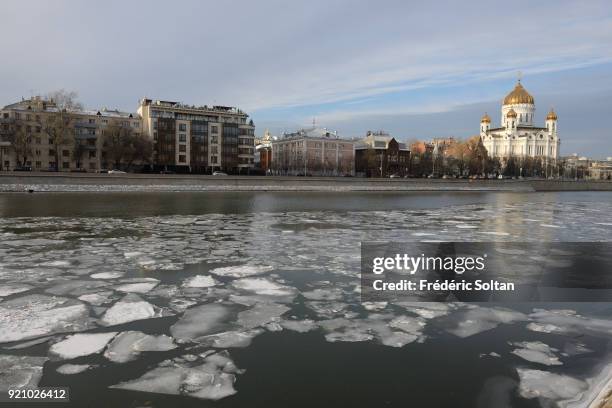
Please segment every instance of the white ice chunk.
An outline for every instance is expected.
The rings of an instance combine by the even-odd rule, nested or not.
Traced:
[[[227,329],[227,322],[230,318],[232,314],[229,307],[219,304],[205,304],[187,309],[180,320],[170,327],[170,331],[175,338],[182,340],[195,340],[200,337],[224,331]]]
[[[561,375],[544,371],[528,369],[519,369],[517,371],[520,379],[519,392],[522,397],[527,398],[546,398],[558,402],[572,399],[581,394],[588,388],[588,384],[581,380],[571,377],[565,375]]]
[[[104,291],[102,292],[92,293],[79,296],[78,299],[85,302],[98,306],[111,301],[110,297],[113,292],[109,291]]]
[[[233,286],[239,289],[248,291],[267,296],[290,296],[295,295],[296,289],[291,287],[285,286],[268,279],[262,278],[245,278],[233,282]]]
[[[234,278],[238,278],[252,276],[262,274],[273,270],[273,267],[267,266],[245,265],[241,265],[237,266],[230,266],[226,267],[216,268],[209,272],[218,276],[222,276]]]
[[[234,388],[235,374],[241,372],[227,356],[220,353],[206,356],[203,360],[203,364],[193,365],[198,356],[186,356],[169,361],[162,362],[159,366],[148,372],[139,378],[111,386],[112,388],[175,395],[183,395],[202,399],[217,400],[237,393]]]
[[[54,333],[81,331],[89,328],[89,313],[87,307],[82,303],[75,300],[59,297],[53,297],[42,295],[30,295],[0,303],[0,343],[29,339]]]
[[[0,285],[0,297],[5,297],[10,295],[27,291],[33,288],[32,287],[31,285],[23,284],[18,284],[4,283]]]
[[[307,319],[305,320],[282,320],[280,324],[283,328],[300,333],[305,333],[315,329],[319,326],[313,320]]]
[[[101,273],[97,273],[90,275],[91,278],[98,279],[113,279],[122,277],[125,274],[122,272],[99,272]]]
[[[50,354],[54,355],[62,359],[71,359],[96,353],[98,353],[103,350],[110,340],[116,336],[117,332],[107,332],[103,333],[87,333],[71,335],[64,340],[54,344],[49,350]]]
[[[47,359],[46,357],[26,356],[4,355],[0,355],[0,392],[4,394],[10,389],[25,388],[36,388],[43,372],[43,366]]]
[[[155,336],[136,331],[121,332],[117,337],[112,340],[104,354],[106,358],[114,362],[121,363],[136,359],[141,352],[150,351],[167,351],[176,348],[172,338],[168,336],[164,335]]]
[[[512,353],[528,361],[550,366],[555,365],[563,365],[555,354],[558,350],[547,345],[539,341],[535,341],[533,342],[523,342],[512,343],[510,344],[518,348],[512,351]]]
[[[183,284],[184,287],[193,288],[205,288],[214,286],[218,284],[216,280],[210,276],[204,275],[197,275],[190,278]]]
[[[507,324],[519,321],[523,321],[527,320],[527,316],[522,313],[507,309],[501,308],[489,308],[474,306],[464,311],[452,315],[448,322],[450,326],[446,330],[450,333],[463,338],[471,336],[494,328],[501,324]]]
[[[64,375],[72,375],[80,373],[85,371],[91,368],[92,366],[88,364],[84,364],[80,365],[76,364],[64,364],[62,365],[56,369],[57,372]]]
[[[121,324],[133,321],[154,318],[162,316],[162,311],[159,307],[155,306],[150,303],[143,300],[136,295],[131,294],[124,297],[124,298],[117,302],[105,312],[100,322],[102,324],[108,326]]]
[[[115,289],[118,291],[129,293],[144,293],[148,292],[154,288],[158,285],[159,281],[154,281],[142,282],[132,283],[128,283],[121,285],[117,286]]]
[[[239,313],[237,323],[243,327],[249,329],[257,327],[273,321],[278,321],[281,315],[291,309],[289,307],[279,304],[260,303],[255,305],[253,308],[243,311]]]

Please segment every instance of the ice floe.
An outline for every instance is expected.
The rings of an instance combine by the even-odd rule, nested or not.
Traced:
[[[497,307],[488,307],[470,306],[445,317],[445,321],[446,331],[456,336],[464,338],[469,337],[494,328],[501,324],[508,324],[516,322],[528,320],[528,317],[522,313],[508,309]]]
[[[49,351],[51,355],[63,360],[71,359],[101,352],[106,346],[117,334],[117,332],[105,332],[103,333],[88,333],[74,334],[59,342],[52,345]]]
[[[187,396],[201,399],[218,400],[237,393],[234,387],[235,375],[243,372],[237,368],[226,352],[204,356],[190,356],[186,358],[178,358],[162,362],[155,368],[136,379],[111,386],[111,388],[156,393]]]
[[[211,270],[210,273],[220,276],[235,278],[239,278],[246,277],[263,274],[271,271],[274,268],[269,266],[245,265],[240,265],[236,266],[231,266],[216,268]]]
[[[167,351],[176,348],[176,345],[171,337],[164,335],[151,335],[136,331],[123,332],[116,336],[108,346],[104,354],[106,358],[114,362],[121,363],[136,359],[141,352],[152,351]]]
[[[134,321],[160,317],[163,315],[170,315],[170,313],[148,302],[141,299],[138,295],[133,294],[129,294],[117,302],[105,312],[100,321],[101,325],[111,326]]]
[[[588,389],[588,384],[584,381],[566,375],[562,375],[540,370],[526,369],[519,368],[517,371],[520,379],[519,392],[522,397],[530,399],[535,398],[543,398],[548,399],[557,403],[574,399]]]
[[[555,354],[558,350],[547,345],[539,341],[534,341],[532,342],[521,342],[512,343],[510,344],[516,347],[512,352],[512,353],[528,361],[549,366],[562,365],[562,363]]]
[[[33,286],[25,284],[18,284],[4,283],[0,285],[0,297],[4,297],[23,292],[27,291],[33,288]]]
[[[26,388],[36,388],[42,376],[43,370],[43,366],[47,360],[47,357],[4,355],[0,355],[0,393],[6,393],[9,389]]]
[[[81,373],[93,367],[91,366],[93,365],[85,364],[63,364],[56,369],[57,372],[64,375],[72,375]]]
[[[213,277],[205,275],[196,275],[186,280],[183,285],[184,287],[193,288],[205,288],[212,287],[218,284],[218,283]]]
[[[43,336],[55,333],[83,331],[90,327],[89,312],[86,305],[76,300],[60,297],[53,297],[36,294],[13,299],[0,303],[0,343],[10,342]]]
[[[294,288],[280,284],[271,280],[263,278],[244,278],[233,282],[233,286],[238,289],[253,292],[260,295],[271,296],[292,296],[296,294],[297,290]]]
[[[272,303],[261,303],[256,305],[252,308],[238,313],[237,323],[242,327],[249,329],[257,327],[274,321],[277,322],[280,320],[280,316],[291,309],[284,305]]]
[[[234,314],[230,307],[220,304],[212,303],[214,304],[206,304],[192,307],[186,310],[180,320],[170,327],[170,331],[174,338],[181,340],[193,340],[197,341],[200,337],[225,331],[232,327],[227,323]]]

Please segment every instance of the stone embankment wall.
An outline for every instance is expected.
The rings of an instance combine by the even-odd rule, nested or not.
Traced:
[[[421,179],[382,179],[302,177],[228,176],[160,175],[134,174],[125,174],[111,175],[107,174],[41,173],[0,173],[0,192],[43,191],[228,191],[513,191],[517,192],[540,191],[612,191],[612,182],[537,180],[463,180]]]

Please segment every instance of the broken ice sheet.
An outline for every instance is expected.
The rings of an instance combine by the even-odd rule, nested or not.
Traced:
[[[550,366],[555,365],[562,365],[555,353],[559,351],[539,341],[534,341],[532,342],[523,342],[509,343],[513,346],[518,347],[512,351],[512,353],[528,361]]]
[[[0,393],[6,393],[9,389],[24,388],[36,388],[43,372],[43,366],[47,359],[46,357],[7,355],[0,355]]]
[[[501,324],[508,324],[520,321],[525,321],[529,318],[522,313],[508,309],[497,307],[482,307],[470,305],[449,316],[439,318],[438,323],[442,324],[446,331],[454,335],[462,338],[469,337],[494,328]]]
[[[266,278],[242,278],[244,279],[237,280],[233,282],[233,286],[238,289],[253,292],[260,295],[271,296],[287,297],[296,295],[297,291],[295,288],[283,285]]]
[[[150,278],[145,279],[136,279],[134,283],[125,283],[115,287],[115,290],[123,292],[132,293],[144,293],[148,292],[154,288],[158,285],[160,281],[156,279]]]
[[[319,326],[317,324],[315,321],[308,319],[304,320],[282,320],[280,323],[283,328],[300,333],[305,333],[315,329]]]
[[[93,367],[92,365],[86,364],[79,365],[77,364],[64,364],[62,365],[56,369],[57,372],[64,375],[72,375],[81,373]]]
[[[612,320],[593,317],[582,316],[571,310],[554,310],[534,309],[534,312],[529,315],[529,318],[534,321],[527,326],[529,330],[540,332],[548,333],[569,334],[567,333],[587,334],[599,336],[608,336],[612,335]]]
[[[218,400],[236,393],[234,388],[235,374],[240,374],[242,370],[238,370],[226,351],[206,356],[188,356],[162,362],[155,368],[136,379],[111,386],[110,388],[175,395],[182,395],[201,399]]]
[[[214,286],[218,284],[216,280],[210,276],[204,275],[196,275],[186,280],[183,285],[184,287],[193,288],[205,288]]]
[[[245,265],[240,265],[236,266],[231,266],[216,268],[211,270],[210,273],[220,276],[235,278],[239,278],[252,276],[266,273],[274,269],[273,267],[267,266]]]
[[[8,283],[2,283],[0,286],[0,297],[5,297],[10,295],[19,293],[27,291],[33,288],[31,285],[24,284]]]
[[[164,335],[151,335],[136,331],[123,332],[116,336],[108,346],[104,354],[106,358],[114,362],[121,363],[136,359],[141,352],[152,351],[166,351],[171,350],[177,347],[171,337]]]
[[[138,320],[141,320],[171,315],[171,313],[143,300],[137,294],[129,294],[117,302],[105,312],[100,322],[103,325],[109,326],[121,324]]]
[[[54,333],[82,331],[88,329],[90,325],[89,313],[86,305],[76,300],[72,299],[42,295],[29,295],[0,303],[0,343],[29,339]]]
[[[284,305],[272,303],[259,303],[252,308],[238,313],[237,323],[242,327],[249,329],[257,327],[273,321],[279,321],[281,315],[291,309]]]
[[[545,371],[518,368],[517,371],[520,379],[519,392],[522,397],[530,399],[533,398],[545,398],[558,403],[570,400],[577,400],[588,388],[588,384],[581,380],[569,376],[552,373]]]
[[[234,318],[235,312],[231,307],[216,303],[211,303],[192,307],[186,310],[180,320],[170,327],[170,331],[174,338],[181,340],[192,340],[196,341],[201,337],[216,333],[227,331],[234,327],[227,323]]]
[[[106,332],[104,333],[92,333],[74,334],[59,342],[52,345],[49,352],[52,356],[56,356],[57,358],[66,360],[101,352],[105,348],[109,341],[115,337],[118,332]]]

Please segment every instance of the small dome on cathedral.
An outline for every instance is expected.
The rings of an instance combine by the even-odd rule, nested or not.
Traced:
[[[521,104],[534,104],[534,100],[533,96],[528,93],[519,81],[515,87],[504,99],[503,103],[504,105]]]
[[[551,109],[546,118],[546,120],[557,120],[557,114],[553,111],[555,110]]]
[[[487,113],[485,113],[483,117],[481,119],[481,123],[491,123],[491,119]]]
[[[512,109],[511,109],[507,112],[506,116],[508,117],[512,117],[516,118],[517,117],[517,113]]]

